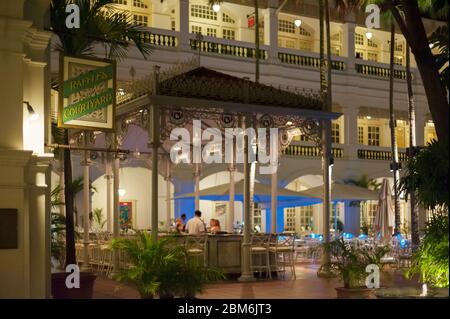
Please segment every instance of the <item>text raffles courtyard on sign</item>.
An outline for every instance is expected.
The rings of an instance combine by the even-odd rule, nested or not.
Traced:
[[[62,56],[60,64],[60,68],[61,76],[60,80],[59,101],[58,124],[59,127],[106,131],[113,131],[115,121],[114,121],[116,101],[116,66],[114,61],[101,59],[83,58],[68,56]]]

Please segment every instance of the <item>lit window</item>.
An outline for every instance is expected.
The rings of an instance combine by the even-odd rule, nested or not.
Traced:
[[[380,127],[376,126],[368,126],[368,145],[373,146],[380,146]]]
[[[307,30],[302,27],[299,27],[299,31],[300,35],[307,36],[305,37],[310,37],[311,35],[311,33],[307,31]]]
[[[217,20],[217,13],[213,11],[211,7],[210,6],[194,4],[192,5],[191,6],[191,16],[193,17],[205,19],[210,20]]]
[[[192,25],[191,28],[191,33],[196,34],[202,34],[202,30],[201,26],[196,25]]]
[[[212,37],[216,37],[217,35],[217,29],[213,28],[207,28],[206,35]]]
[[[134,15],[133,18],[134,24],[142,26],[148,26],[148,18],[147,16],[139,15]]]
[[[224,13],[223,13],[222,17],[222,21],[225,23],[229,23],[234,24],[235,22],[231,17]]]
[[[253,227],[254,227],[258,226],[262,231],[261,226],[262,228],[262,210],[257,203],[254,203],[253,216]]]
[[[367,57],[368,61],[377,62],[378,62],[378,55],[377,53],[369,52],[368,51]]]
[[[374,223],[375,219],[375,217],[378,205],[377,202],[369,201],[368,201],[360,208],[361,212],[361,218],[360,222],[361,226],[365,225],[369,227],[369,229],[371,229]]]
[[[223,28],[222,33],[224,39],[234,40],[235,38],[235,31],[233,30],[228,29],[224,29]]]
[[[373,48],[377,48],[378,46],[373,40],[369,39],[368,40],[367,46],[368,44],[368,46]]]
[[[133,6],[139,8],[147,8],[149,7],[140,0],[133,0]]]
[[[355,57],[358,59],[364,59],[364,53],[361,51],[357,50],[355,53]]]
[[[395,65],[399,65],[402,66],[403,64],[403,57],[401,56],[394,56],[394,63]]]
[[[358,144],[364,144],[364,127],[362,126],[358,126]]]
[[[360,46],[364,45],[364,36],[361,34],[355,33],[355,44],[358,45],[362,45]]]
[[[283,32],[295,34],[295,25],[293,22],[285,20],[279,20],[278,23],[278,31]]]
[[[300,221],[299,219],[300,224],[299,225],[302,230],[313,230],[314,224],[313,211],[313,207],[311,206],[302,206],[304,207],[299,207],[299,213]]]
[[[285,212],[285,223],[284,227],[285,231],[295,231],[296,221],[295,223],[295,218],[296,214],[295,213],[295,208],[287,208]]]
[[[334,123],[333,121],[332,126],[332,143],[340,144],[340,125],[338,123]]]

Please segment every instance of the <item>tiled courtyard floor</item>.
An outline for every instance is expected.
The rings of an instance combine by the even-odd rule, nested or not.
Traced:
[[[235,281],[230,281],[212,284],[209,284],[199,298],[216,299],[325,299],[336,298],[336,292],[334,288],[342,285],[338,279],[326,279],[318,278],[316,274],[318,269],[318,265],[308,264],[303,264],[296,267],[297,279],[293,280],[287,275],[285,279],[271,280],[259,280],[255,282],[247,283],[242,283]],[[96,281],[94,289],[94,298],[99,299],[132,299],[139,298],[138,292],[132,287],[122,284],[110,279],[99,277]],[[405,279],[400,271],[390,271],[382,275],[381,280],[381,285],[387,287],[396,287],[410,285],[418,286],[417,282],[412,282]]]

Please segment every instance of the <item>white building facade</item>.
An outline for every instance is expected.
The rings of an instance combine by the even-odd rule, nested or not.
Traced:
[[[390,163],[389,94],[389,31],[382,29],[368,29],[364,24],[366,14],[341,16],[333,8],[331,27],[332,61],[333,111],[344,114],[332,123],[333,154],[335,162],[332,180],[340,182],[359,179],[365,175],[370,179],[391,178]],[[134,22],[148,28],[152,35],[144,40],[154,45],[153,54],[145,61],[136,50],[131,50],[128,58],[118,64],[119,93],[126,95],[129,85],[150,73],[153,65],[159,65],[164,70],[196,60],[202,66],[239,77],[255,78],[255,50],[254,9],[252,1],[223,1],[215,9],[207,0],[117,0],[116,10],[129,13]],[[301,5],[287,3],[281,7],[283,1],[267,0],[259,3],[261,64],[260,82],[287,90],[298,91],[319,91],[319,26],[316,1],[306,1]],[[320,151],[314,144],[299,135],[283,153],[278,172],[278,186],[298,190],[322,185]],[[394,101],[397,124],[396,130],[401,162],[406,159],[406,149],[409,144],[409,128],[405,63],[406,43],[404,37],[396,33]],[[122,162],[123,179],[128,185],[123,198],[135,202],[136,228],[149,228],[151,210],[149,200],[145,195],[151,191],[143,174],[130,171],[143,168],[150,177],[148,162],[131,160]],[[278,230],[294,230],[300,233],[318,232],[322,229],[321,204],[310,207],[280,209],[278,213]],[[436,136],[419,74],[412,60],[413,88],[415,94],[417,138],[418,145],[424,145]],[[173,200],[173,196],[194,191],[193,167],[177,166],[171,177],[173,219],[184,213],[193,215],[194,201]],[[367,202],[361,207],[342,203],[337,205],[336,209],[345,231],[358,234],[361,226],[371,226],[377,203]],[[228,165],[202,165],[200,177],[200,189],[229,182]],[[130,132],[124,144],[129,149],[146,149],[146,140],[136,126]],[[216,217],[224,223],[226,218],[215,213],[227,203],[201,201],[200,207],[203,211],[205,220]],[[270,229],[266,211],[255,209],[254,223],[263,230]],[[164,174],[160,174],[160,219],[164,220],[166,203]],[[401,200],[401,219],[403,230],[407,232],[410,218],[408,204]],[[106,196],[97,191],[93,194],[92,207],[106,209]],[[91,175],[96,183],[105,183],[103,164],[98,160],[98,170],[93,169]],[[235,220],[242,221],[242,204],[236,203]],[[270,177],[257,175],[256,180],[270,184]],[[437,22],[425,20],[426,26],[432,31]],[[97,55],[102,56],[104,52],[100,48]],[[141,180],[135,183],[133,176]],[[57,64],[53,63],[54,73]]]

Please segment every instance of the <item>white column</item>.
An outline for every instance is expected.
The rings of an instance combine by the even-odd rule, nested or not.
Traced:
[[[346,150],[344,154],[348,159],[357,160],[357,150],[359,146],[358,141],[358,117],[359,107],[355,106],[346,106],[344,112],[344,117],[345,125],[344,123],[345,134],[344,138],[346,146]]]
[[[172,214],[171,211],[171,168],[170,157],[167,157],[166,162],[166,230],[170,232],[170,226]]]
[[[179,49],[182,51],[190,51],[189,36],[189,0],[179,0],[179,30],[180,34],[179,43]]]
[[[278,1],[272,0],[268,0],[268,7],[265,14],[265,21],[267,21],[265,25],[265,44],[269,46],[268,53],[269,63],[278,63],[278,17],[276,13],[278,6]]]
[[[349,21],[345,23],[344,23],[342,29],[343,27],[343,56],[347,57],[347,70],[351,72],[355,72],[355,61],[356,63],[355,54],[355,29],[356,25],[353,21]]]
[[[277,230],[277,201],[278,187],[278,183],[277,172],[274,172],[271,176],[271,232],[276,234]]]
[[[236,170],[234,163],[233,163],[229,165],[229,174],[230,182],[229,180],[230,185],[229,192],[229,209],[227,217],[227,231],[229,232],[233,232],[235,212],[235,168]]]
[[[244,169],[244,210],[244,234],[241,253],[241,275],[238,280],[241,281],[254,281],[255,279],[251,271],[250,264],[250,258],[252,258],[250,250],[251,223],[250,190],[250,165],[248,157],[249,153],[249,140],[248,135],[245,135],[244,140],[244,161],[243,165]],[[249,116],[245,116],[245,120],[244,129],[250,126],[250,121]]]
[[[113,204],[113,179],[112,158],[111,153],[107,153],[106,156],[105,174],[106,184],[106,201],[107,201],[106,205],[107,231],[111,232],[113,228],[112,226]]]
[[[51,293],[51,281],[50,248],[51,244],[50,233],[50,204],[51,180],[50,175],[51,173],[49,163],[50,158],[40,157],[33,157],[28,169],[29,197],[28,206],[29,204],[29,224],[33,226],[29,230],[30,242],[29,246],[30,252],[29,258],[30,268],[30,279],[29,281],[31,298],[49,298]]]
[[[84,248],[83,253],[84,257],[83,260],[82,271],[90,271],[89,256],[89,248],[90,240],[89,236],[90,224],[89,216],[90,212],[90,173],[89,168],[90,166],[89,153],[86,149],[84,152],[84,158],[82,163],[83,169],[83,220],[84,236],[83,240]],[[84,147],[88,147],[89,132],[86,131],[83,133]]]
[[[199,191],[200,193],[200,165],[199,163],[195,163],[194,166],[194,171],[195,189],[195,210],[199,210],[200,208],[199,204],[200,198]]]
[[[113,203],[114,207],[113,214],[113,238],[120,238],[120,224],[119,217],[120,213],[119,200],[119,187],[120,183],[119,179],[120,159],[116,153],[114,158],[113,173]],[[113,276],[118,273],[119,269],[119,251],[114,249],[113,254]]]

